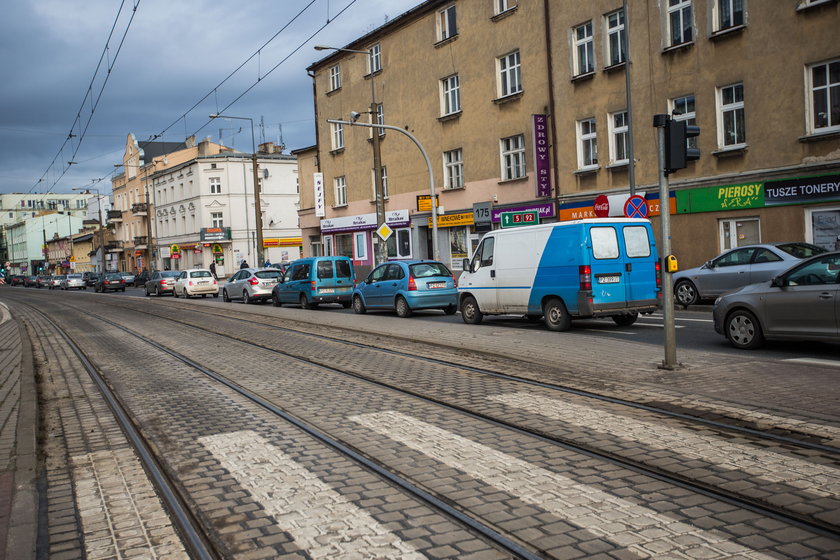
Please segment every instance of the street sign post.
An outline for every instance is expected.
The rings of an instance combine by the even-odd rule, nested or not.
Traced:
[[[503,212],[500,214],[501,226],[503,228],[515,227],[533,225],[539,224],[539,213],[536,211],[521,211],[517,212]]]

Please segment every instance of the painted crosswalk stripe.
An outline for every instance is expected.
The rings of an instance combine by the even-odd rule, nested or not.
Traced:
[[[519,459],[412,417],[393,411],[352,416],[350,420],[488,484],[525,502],[541,508],[590,532],[646,557],[672,557],[719,558],[748,557],[752,559],[772,558],[732,542],[726,534],[706,530],[672,518],[640,505]],[[679,544],[688,541],[696,544]]]
[[[666,449],[689,458],[711,463],[725,469],[746,472],[771,482],[780,483],[804,489],[813,494],[835,497],[840,486],[840,470],[762,449],[730,442],[709,436],[703,436],[692,430],[668,427],[655,420],[639,420],[593,407],[534,394],[521,392],[487,397],[492,401],[570,424],[617,436],[656,449]],[[799,473],[798,478],[789,473]]]
[[[338,557],[369,558],[420,559],[424,557],[362,509],[354,504],[258,434],[251,430],[203,437],[198,440],[277,521],[279,526],[285,531],[313,558],[333,559]]]

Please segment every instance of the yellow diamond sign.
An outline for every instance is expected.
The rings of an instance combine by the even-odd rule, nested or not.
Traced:
[[[387,224],[383,223],[376,231],[376,232],[382,240],[386,240],[392,235],[393,231]]]

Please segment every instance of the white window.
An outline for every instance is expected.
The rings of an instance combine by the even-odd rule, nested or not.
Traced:
[[[212,226],[210,227],[216,228],[220,228],[224,227],[223,222],[223,212],[213,212],[210,214]]]
[[[670,111],[673,116],[673,120],[680,121],[685,121],[687,125],[697,125],[695,105],[695,97],[693,94],[680,97],[670,100]],[[697,148],[697,137],[692,137],[687,139],[687,148]]]
[[[354,251],[355,253],[354,258],[357,260],[367,260],[367,234],[364,232],[354,232]]]
[[[746,145],[744,98],[743,84],[739,83],[719,88],[718,93],[718,101],[719,109],[718,116],[719,144],[721,148],[737,148]]]
[[[612,164],[625,164],[629,162],[628,141],[628,131],[629,131],[626,111],[609,114],[610,159]]]
[[[384,107],[382,103],[378,103],[376,107],[376,124],[383,125],[385,124],[384,113]],[[384,136],[386,129],[382,128],[377,129],[379,136]]]
[[[453,150],[447,151],[443,153],[444,176],[444,189],[455,189],[464,187],[463,152],[461,148]]]
[[[759,218],[739,218],[737,219],[723,219],[719,220],[720,247],[722,251],[742,246],[751,245],[761,243],[760,232],[760,223]],[[736,262],[739,259],[735,257]]]
[[[668,47],[690,42],[693,40],[692,7],[692,0],[667,0],[667,15]]]
[[[500,142],[501,154],[501,162],[502,180],[508,180],[524,178],[526,174],[525,159],[525,152],[524,135],[517,135],[512,137],[502,138]]]
[[[578,166],[582,169],[598,166],[596,123],[594,118],[579,120],[577,126],[578,150]]]
[[[497,59],[499,78],[499,96],[503,97],[517,93],[522,91],[521,77],[520,56],[519,51],[515,51]]]
[[[574,59],[574,75],[580,75],[592,72],[594,71],[594,50],[593,29],[592,22],[590,21],[582,25],[578,26],[573,29],[573,37],[574,47],[573,51]]]
[[[382,69],[381,60],[381,48],[380,44],[376,44],[368,49],[369,56],[368,57],[368,73],[371,74],[379,71]]]
[[[347,194],[346,179],[343,175],[334,179],[335,199],[335,206],[347,206]]]
[[[401,259],[412,258],[411,232],[409,228],[402,228],[396,229],[386,242],[387,252],[388,258]]]
[[[625,16],[623,10],[618,10],[605,16],[607,31],[607,56],[608,54],[607,66],[617,65],[626,61],[625,48],[626,50],[626,39]]]
[[[335,65],[329,68],[330,91],[338,90],[341,86],[341,74],[339,65]]]
[[[733,27],[744,25],[744,4],[743,0],[715,0],[713,7],[713,12],[714,30],[718,31]]]
[[[214,177],[209,179],[210,185],[210,194],[221,194],[221,178]]]
[[[383,165],[380,169],[382,182],[383,201],[388,199],[388,186],[387,167]],[[376,200],[375,170],[371,168],[372,192],[372,200]]]
[[[809,109],[811,114],[809,129],[813,132],[824,132],[840,130],[840,58],[829,62],[812,65],[808,72],[808,80],[811,93],[809,97],[810,105]]]
[[[344,148],[344,136],[343,125],[338,123],[331,123],[331,132],[332,150],[336,150]]]
[[[516,4],[511,0],[494,0],[495,14],[500,14],[508,10],[513,8]]]
[[[438,12],[438,40],[440,41],[445,40],[457,35],[456,14],[456,5],[452,5]]]
[[[441,80],[442,113],[444,116],[456,113],[461,111],[460,98],[460,91],[459,76],[456,74]]]

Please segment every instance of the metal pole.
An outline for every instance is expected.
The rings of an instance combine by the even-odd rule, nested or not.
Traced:
[[[623,0],[624,29],[624,43],[625,65],[625,84],[626,96],[628,140],[629,174],[629,189],[631,197],[635,195],[635,169],[634,146],[633,138],[634,134],[632,114],[632,100],[631,91],[630,68],[629,29],[629,16],[627,10],[627,0]]]
[[[678,365],[676,355],[675,327],[672,276],[667,267],[668,263],[668,257],[671,253],[669,184],[665,166],[665,131],[669,118],[667,114],[654,115],[653,124],[657,128],[658,148],[658,164],[660,191],[660,205],[661,239],[662,249],[659,254],[661,266],[661,285],[663,293],[664,341],[665,358],[659,369],[674,370]]]
[[[380,138],[379,129],[373,128],[372,133],[373,166],[375,195],[375,205],[377,229],[385,223],[384,196],[384,190],[382,180]],[[371,123],[378,124],[378,107],[375,98],[374,76],[371,73],[371,102],[370,107]],[[376,248],[374,254],[375,265],[379,265],[387,260],[387,246],[383,240],[376,244]]]

